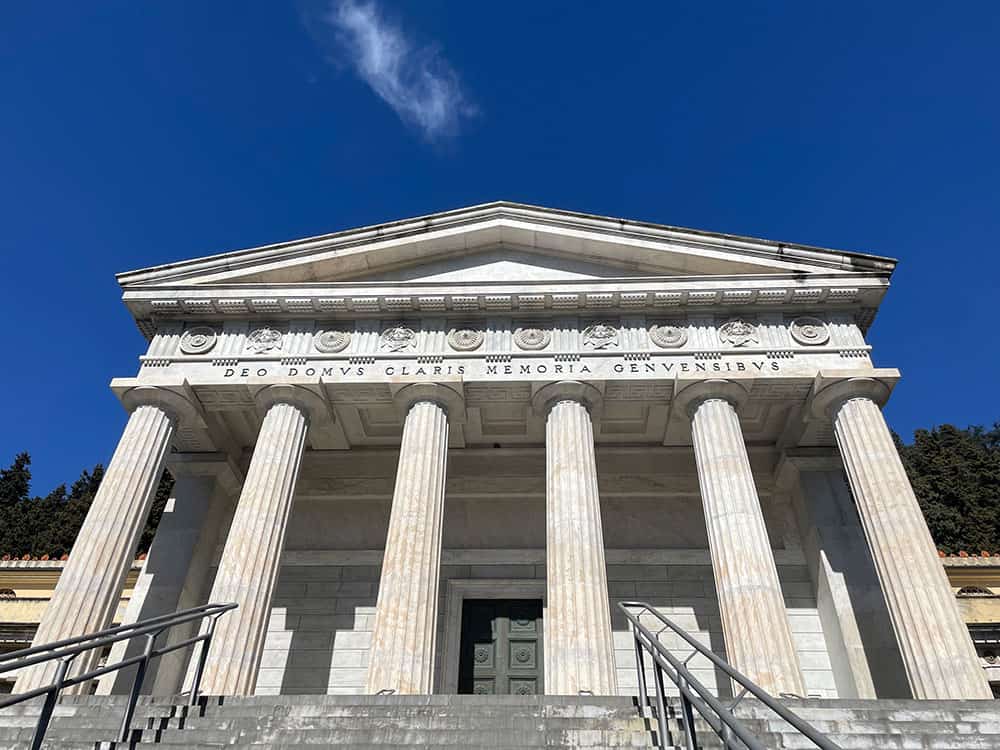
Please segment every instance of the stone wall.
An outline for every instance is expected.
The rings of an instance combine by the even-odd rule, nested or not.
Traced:
[[[378,565],[284,565],[273,602],[265,649],[257,684],[257,694],[354,694],[363,692],[379,578]],[[710,565],[608,563],[608,577],[612,606],[618,683],[621,694],[633,694],[637,688],[631,637],[615,605],[623,599],[645,600],[721,654],[725,651]],[[779,565],[779,571],[808,694],[836,698],[832,671],[806,566],[802,565]],[[520,581],[544,588],[544,564],[497,564],[443,565],[440,592],[436,690],[447,693],[445,660],[455,658],[448,650],[447,627],[449,582],[491,581],[515,586]],[[694,673],[708,686],[727,695],[729,686],[716,678],[715,670],[699,657],[690,663]],[[690,652],[674,639],[666,639],[680,659]]]

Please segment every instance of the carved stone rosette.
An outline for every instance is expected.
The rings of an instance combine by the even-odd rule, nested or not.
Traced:
[[[485,336],[483,332],[475,329],[465,328],[453,328],[447,336],[447,340],[452,349],[459,351],[473,351],[479,348],[483,344]]]
[[[180,349],[182,353],[192,355],[198,355],[207,353],[214,347],[217,341],[217,336],[216,332],[213,328],[206,326],[199,326],[185,331],[180,340]]]
[[[319,330],[314,334],[313,341],[313,345],[316,350],[323,353],[336,353],[344,350],[349,344],[351,340],[351,333],[338,330]]]
[[[529,327],[527,328],[517,328],[513,335],[514,342],[520,349],[527,350],[541,350],[546,348],[551,341],[551,332],[544,329]]]
[[[598,350],[612,348],[618,348],[619,344],[619,332],[617,327],[609,323],[603,322],[599,322],[586,327],[582,332],[583,347]]]
[[[379,341],[379,348],[386,351],[393,352],[398,352],[415,349],[416,345],[416,333],[413,329],[403,326],[394,326],[384,330],[381,335]]]
[[[283,337],[281,333],[273,328],[265,326],[257,329],[251,332],[247,339],[247,348],[253,352],[259,354],[281,349]]]
[[[718,330],[720,341],[725,344],[735,347],[739,347],[759,343],[756,326],[740,318],[736,318],[727,322],[720,326]]]
[[[805,345],[822,345],[828,342],[830,338],[830,333],[828,328],[823,321],[813,317],[801,317],[792,321],[789,326],[789,330],[792,337],[796,342]]]
[[[649,336],[651,341],[657,346],[661,348],[680,348],[688,341],[688,335],[686,329],[682,327],[664,324],[666,325],[652,325],[649,329]]]

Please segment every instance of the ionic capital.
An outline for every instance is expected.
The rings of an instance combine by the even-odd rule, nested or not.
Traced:
[[[444,410],[451,425],[464,424],[465,420],[465,402],[460,383],[456,385],[432,382],[407,383],[393,393],[394,404],[404,418],[414,404],[423,401],[435,403]]]
[[[288,384],[273,384],[261,388],[253,394],[255,402],[263,416],[273,405],[281,403],[292,405],[301,411],[306,416],[308,424],[316,424],[334,420],[334,415],[327,402],[323,397],[312,390],[303,386]]]
[[[693,418],[696,411],[701,404],[709,400],[725,400],[738,411],[750,396],[746,387],[735,381],[724,379],[708,379],[696,381],[683,387],[678,383],[679,389],[674,398],[675,408],[680,408],[686,413],[689,419]]]
[[[591,384],[578,381],[566,380],[547,383],[534,392],[531,402],[533,410],[542,418],[546,418],[553,405],[561,401],[573,401],[584,405],[588,410],[592,418],[598,416],[603,405],[603,394],[598,388]]]
[[[868,377],[850,377],[830,383],[817,389],[810,402],[810,414],[814,417],[834,419],[844,403],[855,398],[864,398],[872,401],[880,407],[885,404],[891,391],[891,386],[879,379]]]

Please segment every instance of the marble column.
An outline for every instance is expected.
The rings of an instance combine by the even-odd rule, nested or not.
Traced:
[[[209,600],[214,603],[236,602],[239,606],[219,619],[200,688],[204,694],[245,696],[253,693],[262,654],[271,601],[280,566],[287,525],[310,421],[321,418],[327,407],[319,396],[301,387],[283,385],[267,387],[255,395],[264,417],[222,555]]]
[[[834,432],[885,597],[914,698],[921,699],[988,699],[992,696],[966,626],[961,617],[921,511],[879,406],[888,398],[889,387],[872,378],[852,378],[828,386],[819,392],[813,402],[814,413],[824,413],[833,420]]]
[[[416,384],[399,391],[395,399],[405,415],[400,452],[379,587],[366,685],[369,693],[388,691],[398,695],[432,693],[436,636],[449,425],[449,415],[456,414],[464,408],[457,393],[449,388],[428,384]]]
[[[533,402],[537,411],[546,416],[546,539],[547,595],[545,622],[545,686],[547,694],[558,695],[613,695],[617,693],[610,610],[591,411],[600,408],[601,394],[594,386],[578,382],[565,381],[546,385],[535,394]]]
[[[741,385],[727,381],[707,380],[685,388],[677,397],[692,419],[692,434],[706,525],[728,662],[773,695],[788,693],[804,696],[805,691],[772,550],[764,520],[736,408],[747,396]]]
[[[211,580],[211,562],[216,549],[223,513],[231,504],[240,485],[238,471],[229,457],[221,453],[173,453],[168,460],[168,469],[175,481],[151,546],[122,619],[123,625],[200,605],[206,601]],[[151,662],[144,683],[143,694],[172,695],[181,691],[181,677],[193,650],[179,649]],[[97,694],[127,694],[135,675],[136,666],[104,675],[100,682]],[[115,643],[107,661],[117,661],[140,654],[144,646],[143,638]],[[158,645],[178,643],[196,634],[199,622],[193,622],[173,627],[158,640]]]
[[[181,396],[167,390],[143,386],[127,391],[122,399],[130,414],[121,438],[106,471],[35,635],[33,645],[39,645],[100,630],[110,626],[118,608],[125,577],[135,557],[137,544],[163,471],[165,457],[179,420],[193,413],[193,406]],[[57,669],[54,661],[21,671],[13,692],[25,692],[51,682]],[[88,652],[74,659],[73,672],[79,674],[95,667],[100,653]]]

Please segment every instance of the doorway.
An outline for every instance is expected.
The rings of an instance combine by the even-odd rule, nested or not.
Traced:
[[[539,695],[544,693],[543,674],[542,601],[530,599],[464,599],[462,609],[462,616],[458,690],[459,694],[510,695]]]

